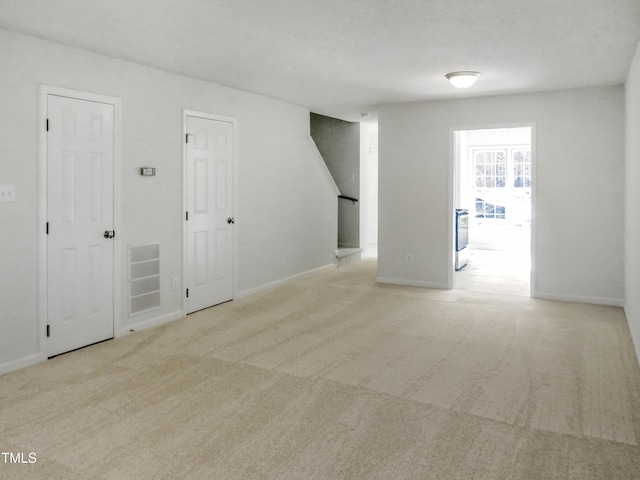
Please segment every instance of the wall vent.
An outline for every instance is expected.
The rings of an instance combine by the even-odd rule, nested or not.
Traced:
[[[151,244],[142,246],[129,247],[129,316],[146,312],[161,307],[160,288],[160,244]]]

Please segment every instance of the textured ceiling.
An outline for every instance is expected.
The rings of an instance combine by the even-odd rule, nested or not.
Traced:
[[[306,106],[315,112],[351,120],[359,119],[361,112],[373,112],[378,104],[434,99],[623,84],[640,35],[640,0],[215,0],[0,0],[0,27],[81,48]],[[472,89],[461,91],[450,86],[443,75],[455,70],[478,70],[483,75]]]

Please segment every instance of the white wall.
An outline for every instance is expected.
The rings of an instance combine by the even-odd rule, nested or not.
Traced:
[[[367,164],[367,175],[364,180],[367,185],[367,200],[368,204],[367,209],[367,243],[364,247],[366,255],[377,257],[378,239],[378,209],[379,205],[378,198],[378,127],[376,118],[375,124],[369,125],[369,147],[366,160]]]
[[[182,276],[182,108],[238,118],[238,131],[236,229],[238,250],[237,293],[241,295],[279,281],[332,263],[335,245],[337,198],[309,138],[309,111],[301,107],[17,34],[0,29],[0,184],[15,184],[17,203],[0,205],[0,373],[37,360],[40,349],[38,320],[38,139],[41,126],[39,108],[40,83],[117,97],[122,101],[122,228],[118,235],[122,243],[121,278],[122,311],[118,312],[124,332],[131,326],[175,318],[182,313],[182,289],[172,290],[170,278]],[[126,247],[158,241],[162,246],[162,309],[145,315],[128,318],[126,312]],[[157,177],[139,177],[137,169],[144,165],[157,167]]]
[[[446,288],[451,284],[452,195],[450,130],[471,127],[531,123],[536,125],[536,194],[534,251],[536,292],[538,297],[621,305],[623,297],[623,253],[624,93],[622,86],[550,92],[381,106],[379,110],[379,194],[380,198],[378,279],[382,281]],[[408,253],[413,254],[413,263],[406,262]]]
[[[359,201],[358,205],[359,209],[359,245],[363,250],[362,255],[366,257],[369,253],[369,248],[370,212],[373,206],[370,204],[371,196],[371,186],[370,177],[371,175],[369,158],[370,142],[369,124],[365,122],[360,122],[360,136],[359,181]]]
[[[625,296],[624,303],[625,311],[638,357],[640,362],[640,133],[640,45],[632,62],[626,85],[626,159],[625,178],[626,182],[625,217]]]

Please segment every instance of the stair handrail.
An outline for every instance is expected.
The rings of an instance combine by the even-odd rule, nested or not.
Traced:
[[[338,195],[338,199],[339,198],[352,201],[353,204],[360,201],[356,198],[355,198],[343,195]]]

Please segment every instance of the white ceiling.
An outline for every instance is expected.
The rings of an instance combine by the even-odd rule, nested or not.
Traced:
[[[0,27],[232,87],[306,106],[315,112],[350,120],[359,120],[361,112],[374,112],[377,104],[618,84],[623,84],[640,35],[640,0],[125,0],[0,0]],[[483,75],[472,89],[461,91],[450,86],[443,75],[455,70],[478,70]]]

